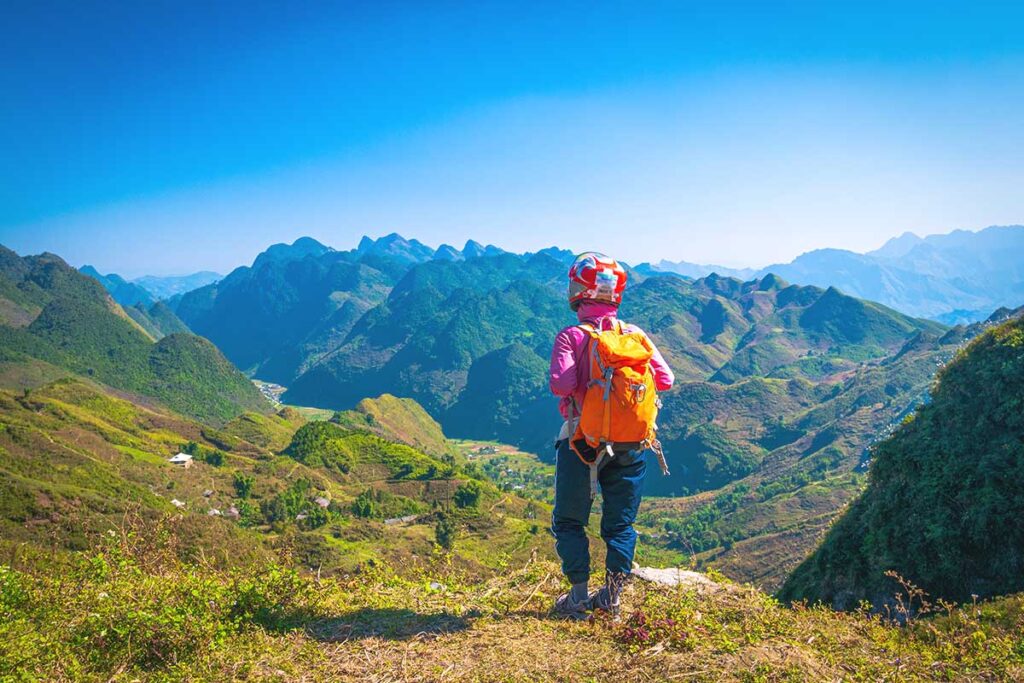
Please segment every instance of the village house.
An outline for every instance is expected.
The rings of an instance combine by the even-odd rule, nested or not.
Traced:
[[[193,462],[193,456],[186,453],[181,452],[170,458],[168,462],[174,465],[183,467],[187,469],[191,467]]]

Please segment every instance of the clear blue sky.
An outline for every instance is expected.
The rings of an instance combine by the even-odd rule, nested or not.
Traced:
[[[762,266],[822,245],[867,250],[908,229],[922,234],[1024,220],[1024,4],[973,2],[454,3],[68,2],[13,0],[0,9],[0,241],[20,252],[56,251],[72,262],[130,275],[232,269],[269,245],[308,234],[341,249],[354,245],[360,235],[397,231],[434,245],[473,238],[519,251],[556,244],[574,249],[598,248],[634,261],[666,259]]]

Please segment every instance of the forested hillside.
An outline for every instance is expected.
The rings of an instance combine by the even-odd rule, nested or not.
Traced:
[[[139,405],[83,378],[64,378],[27,391],[0,390],[0,553],[22,548],[20,556],[29,558],[84,549],[131,517],[146,525],[175,514],[182,557],[213,560],[222,566],[233,566],[283,553],[294,566],[318,568],[324,575],[355,570],[379,561],[405,565],[415,557],[430,558],[438,542],[448,548],[458,545],[460,567],[486,574],[510,556],[521,557],[536,549],[551,552],[540,531],[541,507],[538,503],[503,492],[474,468],[444,453],[432,455],[397,441],[386,426],[412,411],[407,405],[396,414],[389,400],[375,405],[373,425],[355,424],[341,415],[333,421],[307,422],[290,407],[275,414],[244,413],[219,428],[186,418],[160,407]],[[182,451],[194,456],[190,467],[171,464],[167,459]]]
[[[394,282],[394,275],[387,259],[369,255],[364,263],[349,252],[336,252],[308,238],[291,245],[275,245],[259,256],[251,267],[238,268],[220,281],[190,292],[173,302],[176,314],[197,333],[208,337],[239,367],[265,380],[287,385],[301,372],[341,342],[364,312],[384,299]]]
[[[874,446],[868,487],[833,526],[821,547],[789,577],[782,594],[789,599],[821,600],[842,608],[853,608],[861,599],[884,603],[896,583],[885,572],[894,572],[926,590],[932,597],[958,601],[1024,590],[1024,530],[1019,524],[1024,508],[1024,317],[1017,317],[979,336],[940,374],[930,403],[908,417],[888,439]]]
[[[74,270],[52,253],[22,258],[0,246],[0,357],[12,376],[29,367],[50,377],[61,371],[85,376],[110,386],[159,401],[181,413],[214,421],[226,421],[246,410],[268,411],[269,407],[257,390],[208,340],[186,333],[173,333],[158,340],[119,306],[96,280]]]

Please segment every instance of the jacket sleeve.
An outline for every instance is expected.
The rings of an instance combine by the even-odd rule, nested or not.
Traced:
[[[655,384],[658,391],[666,391],[672,388],[675,377],[662,355],[651,339],[653,354],[650,362],[652,371],[654,375]]]
[[[555,339],[551,359],[549,373],[549,384],[551,392],[557,396],[564,397],[572,395],[576,387],[576,347],[570,328],[558,333]]]

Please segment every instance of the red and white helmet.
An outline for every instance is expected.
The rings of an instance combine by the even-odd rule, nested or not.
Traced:
[[[627,272],[613,259],[598,252],[585,252],[577,257],[569,271],[568,297],[570,308],[575,311],[583,300],[596,301],[619,305],[627,279]]]

